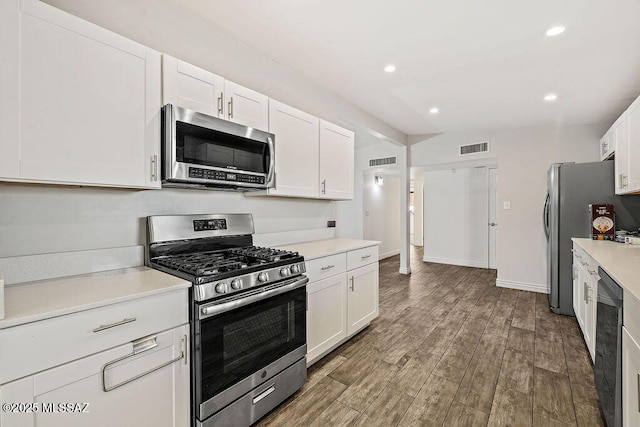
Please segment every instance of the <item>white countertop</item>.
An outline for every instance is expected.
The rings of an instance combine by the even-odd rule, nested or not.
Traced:
[[[0,329],[6,328],[67,314],[183,288],[191,287],[191,282],[145,267],[136,267],[41,281],[5,286],[5,318],[0,321]]]
[[[284,246],[278,246],[279,249],[294,251],[299,253],[304,257],[306,261],[318,258],[332,255],[362,248],[381,244],[381,241],[376,241],[352,239],[328,239],[326,240],[321,240],[292,244]]]
[[[634,245],[619,243],[608,241],[599,241],[586,238],[572,238],[573,242],[582,248],[586,252],[627,292],[631,293],[635,298],[640,300],[640,245]]]

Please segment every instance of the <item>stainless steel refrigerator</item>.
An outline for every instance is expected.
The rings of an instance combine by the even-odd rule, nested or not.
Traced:
[[[573,291],[572,268],[572,237],[589,237],[590,225],[588,204],[614,204],[616,229],[637,230],[640,225],[640,196],[615,196],[614,161],[608,161],[589,163],[560,163],[551,165],[548,172],[548,192],[543,215],[544,229],[548,243],[547,257],[548,281],[550,289],[549,298],[550,307],[556,313],[574,316],[572,300]]]

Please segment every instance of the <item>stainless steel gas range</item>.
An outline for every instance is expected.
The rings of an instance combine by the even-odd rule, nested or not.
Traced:
[[[256,421],[301,387],[306,380],[306,283],[304,258],[297,253],[253,246],[252,235],[254,231],[252,216],[248,214],[148,216],[148,239],[147,262],[150,267],[190,280],[193,284],[191,295],[191,317],[192,417],[194,426],[248,426]]]

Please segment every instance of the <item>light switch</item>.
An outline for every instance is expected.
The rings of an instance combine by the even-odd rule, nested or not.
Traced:
[[[504,200],[503,205],[504,210],[509,210],[511,207],[510,201],[505,201]]]

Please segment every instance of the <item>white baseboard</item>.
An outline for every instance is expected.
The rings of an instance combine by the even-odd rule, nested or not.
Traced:
[[[506,288],[528,291],[532,292],[548,294],[549,293],[547,285],[521,282],[501,280],[502,279],[496,279],[496,286]]]
[[[400,254],[400,250],[398,249],[396,250],[391,251],[381,254],[379,254],[379,260],[381,260],[390,257]]]
[[[411,274],[411,268],[409,267],[400,267],[399,269],[399,273],[402,274],[407,274],[405,275]]]
[[[487,268],[486,263],[482,262],[475,261],[454,259],[435,257],[428,256],[424,256],[422,261],[444,264],[472,267],[481,268]]]

